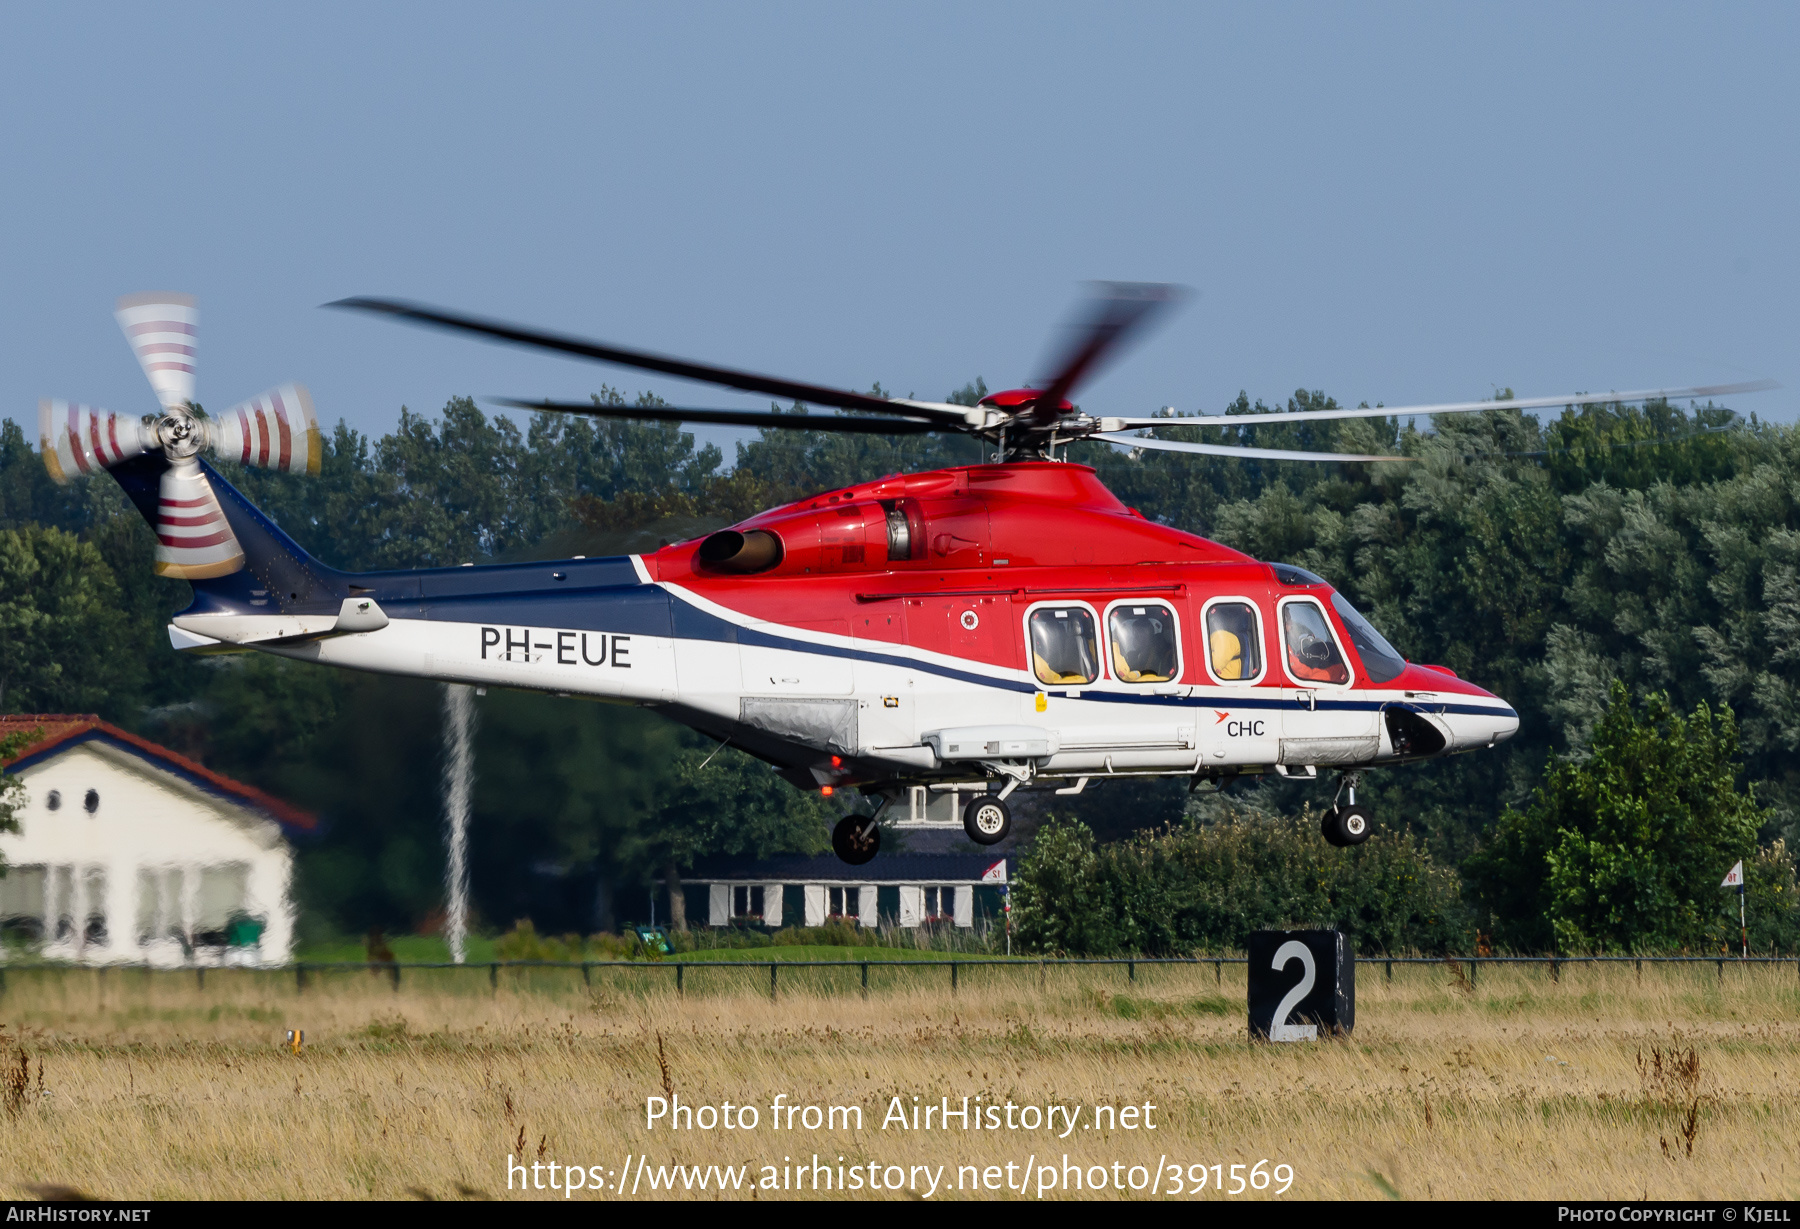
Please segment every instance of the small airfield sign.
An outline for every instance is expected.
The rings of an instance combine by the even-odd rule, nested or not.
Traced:
[[[1720,887],[1730,888],[1735,887],[1741,889],[1744,885],[1744,872],[1743,861],[1739,860],[1726,875]]]

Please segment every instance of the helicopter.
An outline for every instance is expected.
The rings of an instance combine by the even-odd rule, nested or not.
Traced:
[[[194,599],[168,625],[173,649],[199,655],[253,651],[359,670],[644,705],[766,762],[790,785],[827,796],[855,789],[874,805],[835,824],[832,847],[847,863],[864,864],[879,852],[882,826],[958,829],[984,847],[1011,835],[1010,798],[1020,789],[1076,794],[1097,782],[1148,775],[1216,786],[1261,775],[1338,780],[1321,835],[1337,847],[1366,841],[1374,821],[1355,793],[1366,770],[1497,746],[1520,728],[1510,704],[1442,666],[1408,662],[1331,583],[1294,565],[1263,561],[1129,509],[1066,449],[1079,440],[1200,455],[1325,463],[1406,464],[1409,457],[1248,447],[1143,436],[1139,429],[1296,421],[1281,412],[1181,418],[1092,415],[1069,398],[1182,295],[1167,284],[1106,283],[1091,298],[1045,379],[964,405],[859,393],[692,361],[401,300],[363,297],[327,304],[478,338],[849,412],[831,415],[499,398],[506,407],[609,418],[879,434],[963,433],[992,450],[985,463],[862,481],[765,511],[728,528],[644,554],[404,571],[346,573],[315,559],[222,477],[205,455],[296,474],[319,472],[318,416],[304,385],[284,384],[212,416],[194,407],[198,312],[192,297],[156,293],[120,299],[116,313],[162,409],[137,417],[54,399],[39,403],[42,458],[58,482],[105,470],[156,531],[155,571],[190,582]],[[1308,420],[1441,414],[1723,395],[1774,387],[1764,383],[1309,412]]]

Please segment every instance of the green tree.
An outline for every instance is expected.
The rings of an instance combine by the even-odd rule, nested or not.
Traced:
[[[142,657],[132,651],[130,628],[111,569],[94,546],[61,529],[28,526],[18,530],[0,528],[0,712],[111,710],[134,698],[143,678]]]
[[[27,800],[23,784],[18,778],[0,767],[0,834],[18,832],[21,828],[16,814],[25,806]],[[15,731],[0,737],[0,766],[19,755],[36,736],[31,731]],[[0,850],[0,877],[6,873],[7,865],[4,852]]]
[[[1525,811],[1508,810],[1464,869],[1477,896],[1493,913],[1496,940],[1521,950],[1653,952],[1716,942],[1720,879],[1736,860],[1754,858],[1762,812],[1749,789],[1739,788],[1738,729],[1729,709],[1715,713],[1704,701],[1687,717],[1675,711],[1665,693],[1653,693],[1636,705],[1622,683],[1613,683],[1606,711],[1592,731],[1587,757],[1553,766]]]
[[[689,746],[672,762],[646,833],[645,860],[662,871],[669,889],[671,916],[678,927],[686,920],[679,884],[679,872],[701,857],[722,855],[761,858],[777,852],[818,853],[827,848],[829,827],[840,815],[817,794],[800,792],[775,776],[769,766],[733,748]]]
[[[1226,803],[1213,823],[1199,820],[1099,846],[1085,825],[1064,819],[1046,825],[1020,868],[1013,895],[1015,936],[1026,949],[1102,955],[1129,952],[1160,954],[1242,947],[1253,930],[1325,926],[1345,930],[1363,951],[1461,950],[1471,934],[1454,870],[1436,864],[1415,837],[1381,829],[1363,845],[1343,851],[1324,844],[1313,813],[1279,817]]]

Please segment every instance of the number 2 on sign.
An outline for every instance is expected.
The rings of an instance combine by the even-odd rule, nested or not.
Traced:
[[[1315,1039],[1317,1035],[1316,1024],[1291,1025],[1287,1023],[1288,1017],[1313,988],[1316,980],[1316,969],[1314,959],[1308,947],[1300,941],[1291,940],[1279,946],[1273,957],[1272,968],[1280,973],[1292,959],[1299,958],[1303,967],[1302,979],[1281,999],[1275,1011],[1270,1034],[1270,1041],[1283,1042]]]

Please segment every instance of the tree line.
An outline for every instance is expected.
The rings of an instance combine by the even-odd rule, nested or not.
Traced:
[[[1495,751],[1371,774],[1361,796],[1395,837],[1440,868],[1461,868],[1494,843],[1503,814],[1527,814],[1560,766],[1585,763],[1614,693],[1665,696],[1670,713],[1712,712],[1733,718],[1733,785],[1755,801],[1751,851],[1795,836],[1800,784],[1792,759],[1800,728],[1800,433],[1712,406],[1589,407],[1546,420],[1500,410],[1411,425],[1394,419],[1308,420],[1332,399],[1301,390],[1285,404],[1291,423],[1156,429],[1178,439],[1409,455],[1409,465],[1317,465],[1073,447],[1123,500],[1150,517],[1322,575],[1343,590],[1410,659],[1442,664],[1509,700],[1522,714],[1521,734]],[[150,574],[150,532],[106,479],[53,486],[23,431],[0,423],[0,711],[94,711],[321,813],[326,831],[298,854],[303,915],[341,929],[420,926],[443,904],[437,688],[431,684],[311,669],[253,655],[192,661],[168,651],[163,625],[187,600],[186,585]],[[800,430],[763,432],[726,457],[675,426],[536,414],[520,424],[456,398],[434,417],[403,409],[396,430],[377,439],[338,424],[314,478],[228,468],[228,477],[311,552],[339,568],[397,568],[639,551],[721,527],[779,501],[881,475],[981,460],[980,445],[966,438],[850,436]],[[532,915],[543,929],[592,928],[646,915],[649,882],[706,854],[820,849],[825,808],[728,748],[698,772],[713,746],[651,715],[498,690],[482,701],[472,859],[477,907],[492,923]],[[1188,815],[1184,783],[1111,784],[1070,810],[1104,849],[1172,825],[1200,830],[1249,820]],[[1236,802],[1259,814],[1295,816],[1313,796],[1300,783],[1271,782]],[[1475,930],[1505,925],[1498,911],[1542,903],[1481,897],[1473,869],[1454,884]],[[967,405],[987,391],[975,380],[950,397]],[[1227,414],[1267,411],[1241,394]],[[617,390],[602,389],[597,402],[628,404]]]

